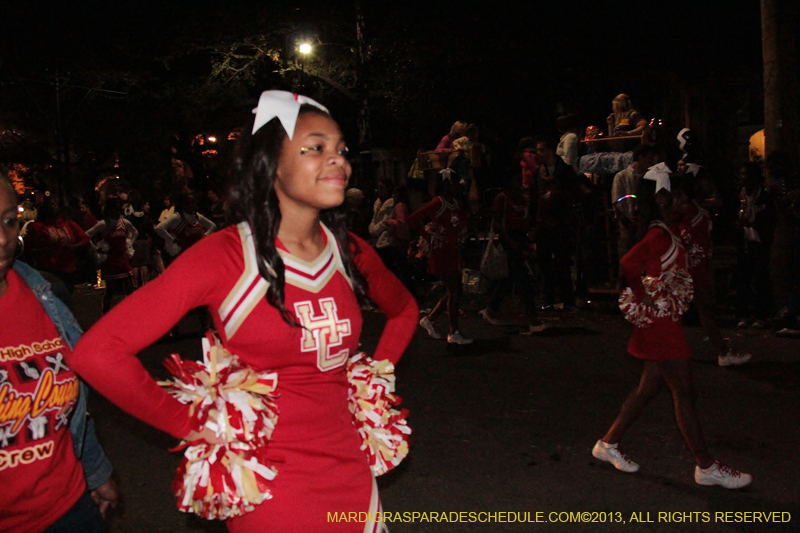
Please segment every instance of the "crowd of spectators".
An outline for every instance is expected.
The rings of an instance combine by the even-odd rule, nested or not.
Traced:
[[[537,312],[559,311],[576,312],[591,299],[590,290],[617,291],[627,282],[620,276],[619,262],[647,229],[639,226],[638,198],[642,181],[660,174],[684,177],[691,193],[690,201],[709,217],[709,246],[717,247],[728,261],[710,262],[705,270],[717,271],[704,300],[703,323],[716,312],[717,303],[730,297],[738,328],[775,326],[778,331],[797,331],[799,233],[798,224],[798,176],[789,157],[777,151],[761,162],[741,162],[739,175],[707,163],[692,131],[687,128],[671,138],[663,136],[663,123],[657,119],[649,121],[633,107],[630,97],[621,93],[612,100],[612,112],[607,119],[609,142],[595,125],[588,127],[586,137],[575,115],[560,115],[556,124],[560,137],[544,135],[522,137],[512,164],[486,169],[486,151],[478,137],[478,127],[465,121],[455,122],[430,155],[433,165],[418,159],[409,174],[408,187],[422,193],[421,209],[410,214],[410,234],[394,232],[395,201],[390,192],[398,183],[381,179],[375,191],[349,190],[348,197],[350,228],[364,236],[364,220],[371,219],[367,235],[386,263],[422,301],[427,292],[414,285],[415,281],[441,282],[446,295],[420,323],[431,336],[439,337],[434,320],[444,307],[452,313],[461,289],[425,263],[437,262],[430,249],[430,233],[443,213],[466,222],[463,232],[446,232],[436,238],[450,239],[460,255],[459,269],[478,269],[483,245],[490,223],[508,255],[508,277],[493,284],[484,282],[486,307],[479,313],[488,323],[499,323],[500,305],[512,290],[521,298],[530,333],[541,327]],[[775,301],[770,273],[770,258],[776,226],[783,223],[793,234],[789,258],[789,295],[787,301]],[[614,164],[588,168],[584,156],[593,164],[601,154]],[[364,203],[364,195],[376,197],[371,210]],[[730,349],[721,340],[718,347],[721,358]],[[450,334],[457,332],[457,318],[450,320]],[[768,174],[773,186],[764,185]]]
[[[774,324],[781,331],[797,331],[800,236],[797,174],[789,157],[777,151],[761,163],[745,162],[736,177],[705,165],[698,141],[687,127],[672,139],[649,142],[648,121],[633,106],[627,94],[615,96],[607,121],[609,138],[631,137],[631,141],[605,141],[596,125],[585,129],[573,114],[560,115],[554,126],[560,136],[532,135],[519,139],[513,161],[496,162],[480,140],[477,125],[457,120],[433,150],[441,164],[433,169],[412,169],[408,180],[364,180],[347,191],[345,207],[349,230],[370,242],[384,262],[422,303],[431,284],[439,282],[446,293],[423,319],[426,331],[438,337],[434,321],[445,309],[451,315],[448,337],[468,339],[459,332],[457,314],[463,268],[477,269],[489,224],[508,255],[508,278],[491,283],[482,283],[485,305],[480,314],[488,323],[500,323],[501,305],[512,292],[520,296],[529,334],[540,329],[539,313],[553,311],[577,312],[590,298],[591,289],[613,290],[623,286],[618,262],[640,237],[637,195],[647,172],[656,168],[691,179],[695,203],[709,214],[714,226],[713,242],[735,258],[735,267],[713,280],[716,288],[732,293],[737,326],[763,328]],[[134,189],[111,185],[99,198],[74,198],[63,208],[55,195],[45,195],[38,205],[23,201],[20,232],[25,238],[25,258],[38,269],[58,276],[72,292],[77,284],[98,283],[106,287],[104,308],[161,273],[176,255],[224,224],[224,198],[213,188],[203,195],[184,186],[177,194],[152,199]],[[775,301],[770,273],[770,258],[776,227],[783,223],[791,234],[788,266],[787,301]],[[616,167],[610,172],[588,172],[582,160],[605,152],[615,155]],[[711,297],[712,308],[727,296],[723,292]],[[448,249],[444,262],[438,249]],[[773,186],[765,187],[766,173]],[[151,213],[151,204],[163,208]]]

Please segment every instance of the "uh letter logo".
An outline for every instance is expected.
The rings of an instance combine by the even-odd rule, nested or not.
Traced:
[[[334,353],[331,351],[343,343],[343,338],[351,334],[351,324],[349,319],[339,320],[337,314],[337,308],[334,298],[324,298],[319,300],[320,315],[315,315],[311,301],[298,302],[294,304],[296,313],[305,329],[303,330],[301,342],[301,352],[317,352],[317,365],[320,371],[325,372],[344,365],[349,355],[349,349],[346,348]]]

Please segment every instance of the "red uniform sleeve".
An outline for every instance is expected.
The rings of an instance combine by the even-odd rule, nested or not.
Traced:
[[[75,237],[75,243],[73,243],[82,247],[88,246],[90,241],[88,236],[82,228],[78,224],[71,220],[66,221]]]
[[[52,239],[44,223],[36,221],[29,225],[25,238],[26,243],[29,249],[34,250],[47,248],[53,244]]]
[[[386,325],[372,359],[378,360],[388,359],[395,365],[406,349],[416,329],[419,312],[416,302],[404,285],[387,269],[375,251],[364,241],[351,233],[352,244],[350,249],[358,247],[361,251],[353,254],[354,262],[359,271],[364,275],[368,284],[368,296],[388,318]]]
[[[210,292],[220,277],[218,261],[213,261],[214,245],[214,236],[206,238],[177,258],[164,274],[139,289],[115,307],[82,337],[68,361],[69,366],[101,394],[130,414],[180,439],[194,429],[189,422],[189,408],[173,398],[159,386],[137,358],[137,354],[163,336],[190,310],[206,303]]]
[[[408,223],[410,228],[418,232],[422,229],[425,218],[432,218],[432,216],[438,209],[441,205],[441,199],[437,196],[430,201],[429,203],[413,212],[408,218]]]
[[[668,250],[671,243],[671,236],[663,228],[651,228],[640,242],[633,246],[625,256],[620,260],[621,270],[625,281],[631,288],[636,296],[641,299],[645,297],[646,293],[642,281],[642,275],[656,276],[660,274],[661,264],[661,255]]]

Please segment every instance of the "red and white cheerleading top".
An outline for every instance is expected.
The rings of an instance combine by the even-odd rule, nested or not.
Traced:
[[[694,281],[695,286],[704,286],[712,284],[708,275],[708,264],[712,255],[712,240],[711,235],[713,224],[710,214],[696,202],[692,201],[687,204],[685,212],[674,231],[679,234],[687,253],[688,259],[688,271]]]
[[[347,402],[348,384],[345,368],[348,357],[357,351],[362,324],[360,308],[344,268],[339,247],[332,233],[322,224],[323,252],[311,262],[295,257],[279,243],[275,243],[285,266],[285,306],[305,328],[291,327],[265,299],[267,284],[258,272],[254,240],[249,226],[243,222],[206,237],[177,258],[166,272],[118,305],[86,334],[76,348],[72,365],[90,384],[128,412],[179,438],[190,432],[188,409],[159,388],[134,355],[164,335],[186,312],[197,306],[208,306],[224,346],[257,371],[268,369],[278,372],[279,418],[270,446],[270,459],[278,470],[272,497],[247,515],[227,521],[230,531],[365,531],[364,523],[327,523],[327,512],[378,511],[380,504],[368,463],[353,425]],[[351,235],[354,264],[367,279],[370,297],[389,318],[373,357],[397,362],[415,331],[418,314],[416,303],[400,282],[386,269],[378,256],[363,240]]]
[[[642,240],[634,246],[620,261],[621,271],[626,281],[639,301],[643,300],[647,294],[642,280],[645,276],[655,278],[670,270],[687,270],[687,257],[686,252],[679,238],[662,222],[655,222],[649,229]],[[652,319],[653,323],[646,327],[634,327],[628,345],[628,351],[636,357],[651,360],[668,360],[690,358],[691,354],[683,333],[681,316],[665,316]]]

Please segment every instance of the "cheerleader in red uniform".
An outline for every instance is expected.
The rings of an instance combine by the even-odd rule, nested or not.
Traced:
[[[423,235],[424,247],[428,255],[428,273],[437,276],[446,288],[446,292],[429,313],[421,319],[419,323],[433,339],[440,339],[441,335],[435,330],[435,320],[446,308],[449,318],[449,330],[447,342],[457,344],[471,344],[473,339],[463,337],[459,331],[458,322],[461,291],[461,277],[459,247],[465,240],[467,229],[467,214],[458,199],[458,187],[455,174],[447,170],[438,175],[436,186],[438,195],[426,205],[411,214],[408,219],[409,226],[415,229]],[[427,219],[428,225],[422,226]]]
[[[621,259],[621,270],[629,286],[620,297],[621,307],[634,326],[627,350],[644,363],[639,384],[625,401],[618,416],[603,438],[597,442],[592,452],[594,457],[612,463],[619,471],[636,472],[640,466],[622,452],[619,442],[647,404],[666,383],[672,395],[677,424],[696,462],[695,481],[702,485],[720,485],[726,488],[740,488],[750,483],[752,478],[715,460],[707,448],[695,410],[695,391],[690,362],[690,351],[682,331],[682,315],[691,300],[692,283],[687,271],[687,255],[679,237],[668,228],[681,218],[684,201],[681,192],[670,193],[670,177],[665,172],[657,184],[662,187],[650,198],[639,199],[643,222],[650,222],[646,235]],[[646,188],[647,180],[643,180],[642,189]]]
[[[673,228],[673,232],[680,236],[688,256],[688,272],[694,283],[694,305],[697,310],[703,328],[718,356],[719,366],[742,365],[751,359],[752,354],[736,352],[727,345],[719,330],[714,313],[715,305],[711,280],[708,274],[708,265],[712,252],[712,217],[695,199],[708,183],[707,173],[696,165],[689,165],[683,180],[684,189],[688,197],[682,217]]]
[[[357,352],[362,325],[359,298],[368,297],[388,316],[386,328],[372,357],[396,363],[414,334],[418,309],[413,298],[364,241],[346,231],[346,210],[340,209],[351,172],[346,145],[337,124],[319,104],[307,98],[280,91],[266,91],[260,99],[254,123],[240,138],[225,214],[230,225],[198,242],[179,256],[165,273],[133,294],[93,327],[76,349],[69,365],[114,403],[152,425],[188,442],[203,440],[214,445],[223,443],[210,429],[193,427],[188,406],[180,403],[157,385],[135,356],[167,332],[187,311],[198,306],[207,306],[224,347],[255,371],[271,370],[277,373],[279,417],[268,447],[270,462],[277,470],[269,498],[249,512],[225,522],[232,532],[382,532],[381,505],[374,478],[348,408],[347,359]],[[328,521],[331,513],[341,516],[365,515],[369,522]]]
[[[198,212],[196,198],[193,192],[184,192],[180,196],[175,208],[175,212],[153,228],[156,233],[164,239],[166,252],[173,258],[193,245],[205,236],[209,235],[216,230],[216,224]]]
[[[86,232],[89,237],[96,241],[97,254],[101,261],[101,276],[106,282],[106,291],[104,296],[103,307],[104,312],[109,310],[113,296],[120,293],[127,295],[133,291],[131,258],[133,254],[132,244],[138,236],[138,232],[132,224],[124,218],[121,201],[117,198],[109,198],[104,209],[104,218]]]

